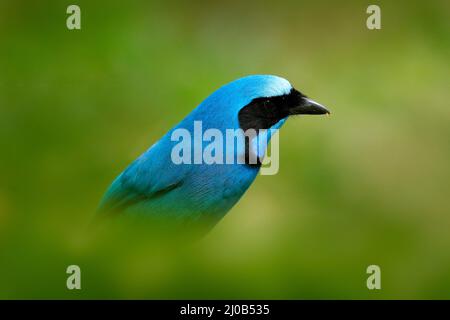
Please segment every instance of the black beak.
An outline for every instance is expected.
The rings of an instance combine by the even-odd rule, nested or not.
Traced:
[[[299,104],[289,109],[289,115],[306,114],[317,115],[326,114],[330,114],[330,111],[324,106],[304,96],[299,99]]]

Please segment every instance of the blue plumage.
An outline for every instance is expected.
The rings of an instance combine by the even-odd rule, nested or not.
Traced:
[[[259,130],[264,126],[275,129],[280,128],[289,115],[303,113],[328,113],[326,109],[310,100],[294,89],[288,81],[279,77],[267,75],[258,75],[241,78],[221,87],[207,98],[176,126],[167,133],[122,172],[109,187],[100,204],[100,211],[103,216],[114,213],[126,215],[138,215],[167,218],[179,221],[207,221],[212,225],[221,219],[241,197],[254,180],[260,169],[260,165],[240,164],[175,164],[171,157],[172,150],[178,142],[171,139],[174,130],[185,129],[194,136],[194,121],[201,121],[203,131],[210,129],[216,129],[226,135],[226,129],[237,129],[256,124],[254,129]],[[248,149],[242,144],[237,144],[232,151],[224,149],[224,153],[233,152],[235,157],[243,156]],[[204,141],[196,141],[204,146],[208,143]],[[246,113],[242,112],[247,105]]]

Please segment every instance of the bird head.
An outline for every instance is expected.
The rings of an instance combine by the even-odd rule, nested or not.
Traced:
[[[212,94],[199,105],[200,110],[206,110],[209,115],[215,114],[219,120],[228,119],[227,126],[244,129],[242,130],[253,129],[257,130],[273,128],[278,129],[290,115],[313,115],[330,114],[327,108],[311,99],[296,89],[285,79],[277,76],[269,75],[253,75],[238,79],[221,87]]]
[[[257,148],[258,141],[264,140],[268,143],[273,133],[282,126],[289,116],[296,115],[317,115],[330,113],[324,106],[312,100],[296,89],[285,79],[271,75],[253,75],[238,79],[221,87],[204,100],[179,126],[191,126],[194,121],[202,121],[203,129],[217,129],[222,132],[229,129],[241,129],[245,132],[250,129],[254,130],[260,139],[255,139],[254,136],[244,143],[238,143],[237,148],[227,148],[226,152],[231,149],[237,157],[248,159],[250,154],[257,159],[257,166],[261,165],[260,161],[264,156],[265,148]],[[192,131],[192,127],[188,127],[188,131]]]
[[[330,113],[328,109],[322,105],[314,101],[296,89],[285,79],[277,76],[269,75],[253,75],[238,79],[224,86],[211,95],[205,102],[210,102],[208,106],[214,106],[221,109],[216,111],[219,113],[229,112],[228,118],[234,121],[234,127],[237,127],[245,131],[253,128],[258,134],[262,131],[268,135],[267,142],[270,138],[271,132],[263,129],[278,129],[282,126],[289,116],[296,115],[321,115]],[[248,155],[248,144],[245,148],[246,158]],[[264,156],[256,151],[258,159]]]
[[[296,89],[286,80],[280,77],[263,75],[264,76],[250,76],[236,81],[244,83],[244,92],[251,88],[252,96],[251,101],[242,107],[238,112],[238,119],[240,128],[244,130],[254,129],[257,132],[264,132],[262,134],[267,135],[263,141],[268,141],[272,133],[263,129],[279,129],[290,115],[321,115],[330,113],[327,108],[309,98]],[[260,165],[260,160],[264,155],[254,146],[255,153],[258,160],[256,165]],[[250,153],[248,144],[245,145],[245,158],[248,159]]]
[[[241,79],[251,84],[255,83],[255,87],[252,91],[254,92],[251,101],[242,107],[238,113],[238,119],[240,127],[244,130],[253,129],[257,130],[275,128],[280,127],[289,116],[306,114],[313,115],[330,114],[327,108],[307,97],[299,91],[292,87],[288,81],[282,78],[274,76],[251,76]]]

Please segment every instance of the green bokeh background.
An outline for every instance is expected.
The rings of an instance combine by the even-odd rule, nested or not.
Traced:
[[[0,298],[316,298],[450,298],[450,111],[449,107],[450,7],[449,1],[276,1],[269,3],[244,1],[205,2],[93,1],[0,1]],[[280,133],[280,172],[274,176],[259,176],[247,193],[207,237],[193,245],[176,247],[156,242],[141,228],[86,234],[86,229],[100,198],[112,179],[128,164],[219,86],[247,74],[267,74],[283,75],[296,87],[332,110],[332,117],[303,117],[289,120]],[[82,31],[70,31],[65,27],[67,5],[75,3],[82,8]],[[77,263],[82,269],[82,291],[66,290],[66,266]],[[370,292],[366,287],[366,268],[373,263],[381,267],[382,290]],[[366,9],[369,4],[381,5],[382,30],[366,29]]]

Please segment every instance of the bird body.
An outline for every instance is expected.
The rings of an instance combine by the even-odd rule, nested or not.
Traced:
[[[323,114],[328,112],[324,107],[310,100],[294,89],[288,81],[277,76],[255,75],[236,80],[218,89],[207,98],[178,124],[125,169],[113,182],[102,199],[99,209],[101,215],[110,216],[114,214],[161,218],[184,223],[188,222],[201,221],[211,226],[218,222],[236,203],[255,179],[260,169],[260,164],[240,163],[177,163],[173,162],[173,149],[181,141],[172,139],[177,130],[183,130],[195,137],[191,146],[193,158],[202,156],[201,152],[212,141],[205,141],[203,135],[196,136],[196,123],[201,124],[201,128],[204,132],[211,129],[226,136],[226,130],[269,129],[278,130],[295,108],[301,113]],[[263,157],[264,150],[252,151],[248,145],[237,141],[232,149],[225,143],[224,157],[229,156],[234,159],[248,159],[248,152],[255,152],[258,159]],[[270,132],[266,138],[270,139]]]

